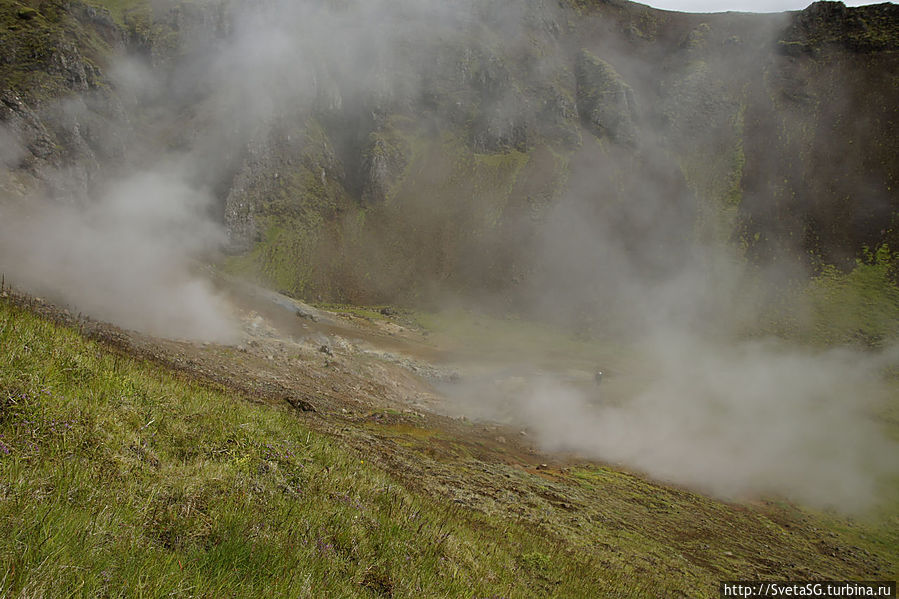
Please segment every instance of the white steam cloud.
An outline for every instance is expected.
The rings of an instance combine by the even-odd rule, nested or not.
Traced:
[[[896,384],[888,372],[899,363],[899,346],[876,351],[845,347],[817,349],[773,337],[758,337],[761,317],[774,282],[795,276],[796,263],[761,274],[726,248],[691,243],[668,245],[659,257],[653,228],[669,226],[670,218],[654,221],[655,199],[627,206],[643,224],[639,247],[633,248],[631,234],[590,216],[590,197],[583,189],[590,176],[571,184],[571,198],[554,209],[543,232],[541,257],[545,267],[538,286],[530,290],[533,302],[553,318],[590,334],[611,353],[608,364],[594,365],[605,372],[599,385],[585,375],[562,374],[564,367],[541,371],[537,365],[547,356],[529,356],[510,347],[510,359],[518,358],[518,367],[443,389],[453,398],[450,413],[497,420],[529,429],[541,448],[622,464],[654,477],[731,499],[777,496],[819,507],[857,513],[878,505],[890,480],[899,475],[899,448],[881,415],[885,406],[895,400]],[[574,355],[571,368],[584,368],[584,359]]]
[[[546,449],[577,452],[642,470],[655,477],[695,487],[730,499],[772,494],[822,507],[856,511],[871,507],[879,493],[878,484],[899,472],[895,458],[899,446],[888,438],[871,410],[889,391],[879,372],[891,355],[872,357],[840,348],[819,353],[804,352],[775,341],[758,341],[722,346],[680,334],[656,338],[647,353],[648,366],[657,368],[644,388],[617,405],[604,397],[602,387],[590,393],[551,379],[541,379],[521,397],[521,414]]]
[[[191,273],[190,259],[221,243],[224,232],[204,215],[211,198],[185,184],[176,166],[153,171],[144,171],[111,183],[96,199],[84,207],[32,202],[28,207],[0,208],[0,267],[10,279],[35,292],[62,299],[87,314],[98,315],[122,326],[170,337],[227,341],[232,335],[225,304],[205,281]]]

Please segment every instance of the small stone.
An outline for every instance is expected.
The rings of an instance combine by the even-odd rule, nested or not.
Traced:
[[[317,316],[311,312],[300,309],[296,309],[295,315],[299,318],[305,319],[309,320],[313,322],[317,322],[318,320]]]

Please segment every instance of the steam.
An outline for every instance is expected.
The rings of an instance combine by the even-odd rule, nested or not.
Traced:
[[[6,169],[14,167],[24,155],[26,151],[20,143],[16,135],[4,126],[0,126],[0,167]]]
[[[899,447],[879,414],[895,397],[895,381],[888,372],[899,363],[899,345],[873,351],[847,347],[817,349],[759,333],[771,297],[786,295],[777,285],[806,275],[798,263],[787,262],[767,269],[754,268],[733,249],[669,235],[678,222],[658,202],[679,203],[677,198],[648,179],[640,182],[632,196],[638,199],[612,212],[595,208],[604,204],[601,166],[587,174],[575,173],[566,198],[551,210],[541,235],[538,269],[534,284],[523,292],[544,315],[607,350],[608,362],[591,365],[605,372],[598,386],[591,372],[575,376],[537,368],[545,356],[526,356],[510,346],[509,355],[519,366],[445,389],[453,399],[452,413],[503,421],[528,429],[540,447],[620,464],[656,477],[732,500],[774,495],[820,507],[858,513],[880,504],[886,482],[899,475]],[[590,368],[585,358],[575,357],[569,368]]]
[[[190,260],[223,242],[223,231],[208,219],[205,212],[210,202],[209,196],[187,186],[175,165],[142,172],[109,183],[97,199],[84,206],[42,203],[18,208],[5,208],[0,214],[0,266],[10,279],[32,291],[61,299],[81,311],[107,319],[122,326],[169,337],[226,341],[232,337],[227,308],[208,283],[191,272]]]
[[[227,304],[196,271],[197,261],[213,255],[227,244],[221,209],[238,167],[247,155],[265,148],[270,135],[290,120],[301,122],[316,105],[339,109],[342,102],[335,78],[345,85],[344,94],[354,95],[388,83],[382,72],[355,64],[376,46],[375,60],[392,47],[375,39],[392,27],[442,11],[406,2],[407,12],[380,1],[342,8],[331,3],[283,1],[237,2],[209,10],[202,27],[182,30],[180,54],[170,63],[157,61],[152,51],[123,56],[108,68],[107,77],[116,94],[110,101],[89,90],[47,107],[41,114],[54,127],[56,140],[42,139],[48,145],[59,139],[75,156],[56,157],[36,165],[27,152],[28,137],[47,135],[33,115],[12,115],[31,129],[23,133],[0,123],[0,165],[5,169],[0,206],[0,270],[13,283],[67,304],[73,309],[123,326],[163,336],[226,341],[235,335]],[[7,175],[17,170],[37,172],[44,188],[26,190]]]
[[[899,446],[879,414],[896,391],[883,372],[899,361],[899,348],[867,353],[846,348],[811,351],[774,339],[722,342],[674,328],[653,333],[629,349],[639,360],[605,365],[601,385],[585,373],[575,376],[520,363],[515,367],[471,377],[468,381],[442,387],[453,400],[449,412],[526,428],[529,439],[546,452],[563,452],[639,470],[654,478],[686,486],[727,499],[739,500],[773,496],[848,513],[861,513],[880,504],[886,484],[899,474],[895,458]]]
[[[889,440],[870,410],[890,392],[879,372],[889,356],[870,357],[841,348],[813,354],[770,340],[726,345],[710,344],[680,333],[655,338],[647,349],[648,367],[658,369],[643,390],[618,405],[603,395],[613,389],[586,392],[548,378],[538,381],[522,399],[523,417],[547,449],[573,451],[642,470],[655,477],[690,486],[730,499],[772,494],[822,507],[858,511],[871,507],[885,477],[897,474],[896,443]]]

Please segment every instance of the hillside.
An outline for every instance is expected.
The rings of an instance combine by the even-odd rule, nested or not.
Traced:
[[[335,340],[330,353],[320,352],[314,339],[298,341],[282,336],[298,323],[272,309],[244,348],[159,340],[67,315],[50,306],[13,293],[0,300],[0,396],[4,400],[0,431],[0,590],[7,596],[180,596],[517,597],[713,597],[721,579],[894,579],[897,571],[896,514],[892,504],[859,518],[812,510],[779,500],[735,503],[720,501],[613,466],[537,452],[515,427],[442,417],[405,399],[434,393],[402,364],[363,350],[372,343],[422,344],[420,334],[394,318],[371,322],[353,315],[318,312],[348,338],[366,336],[368,344]]]

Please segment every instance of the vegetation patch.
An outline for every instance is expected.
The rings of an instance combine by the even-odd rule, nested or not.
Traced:
[[[804,333],[820,344],[859,344],[870,347],[882,347],[899,338],[899,289],[894,280],[899,257],[885,244],[873,252],[866,248],[851,270],[844,272],[831,265],[824,266],[821,272],[807,287],[806,296],[811,309],[803,322]]]

